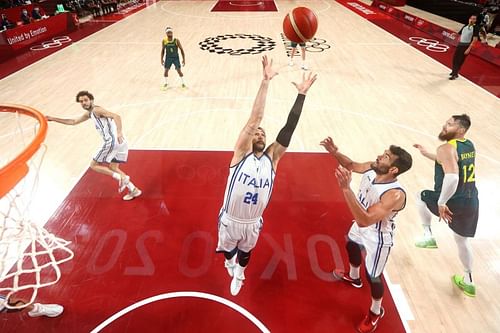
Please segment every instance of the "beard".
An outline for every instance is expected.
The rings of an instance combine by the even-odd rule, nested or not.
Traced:
[[[252,146],[253,152],[259,152],[259,153],[264,151],[265,147],[265,143],[263,142],[254,142]]]
[[[85,110],[89,111],[92,110],[93,106],[93,103],[91,103],[87,106],[82,106]]]
[[[455,138],[455,134],[457,133],[450,132],[446,132],[442,131],[438,136],[438,138],[442,141],[448,141]]]
[[[371,169],[375,171],[377,175],[384,175],[388,173],[390,167],[388,166],[381,166],[376,162],[375,162],[371,164]]]

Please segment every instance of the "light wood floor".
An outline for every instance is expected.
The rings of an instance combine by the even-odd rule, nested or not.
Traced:
[[[477,146],[477,180],[481,203],[480,218],[477,237],[471,241],[475,256],[474,277],[479,292],[475,300],[465,297],[452,286],[450,276],[462,271],[450,229],[436,221],[433,227],[440,248],[436,250],[420,250],[413,247],[414,240],[421,232],[413,195],[409,199],[408,208],[399,216],[395,248],[387,266],[387,275],[392,283],[401,287],[412,315],[407,323],[413,332],[498,332],[497,320],[500,316],[500,245],[500,197],[495,193],[500,186],[500,103],[496,97],[465,79],[449,82],[447,68],[333,1],[310,0],[299,2],[317,11],[320,24],[317,37],[326,39],[333,47],[325,52],[308,54],[307,64],[319,77],[307,96],[304,113],[291,145],[292,151],[322,151],[318,143],[328,135],[332,136],[343,152],[359,160],[370,160],[391,144],[402,145],[414,154],[414,168],[400,179],[410,194],[433,185],[433,164],[419,155],[410,145],[417,142],[430,147],[438,146],[437,135],[446,119],[452,114],[467,113],[473,118],[469,136]],[[50,115],[69,118],[83,113],[73,99],[77,91],[87,89],[95,94],[97,104],[123,116],[125,134],[132,148],[230,150],[248,114],[260,80],[260,55],[246,56],[217,55],[200,49],[198,43],[207,37],[228,33],[253,33],[274,38],[278,46],[267,54],[273,58],[281,74],[272,81],[263,125],[272,138],[283,124],[296,93],[290,82],[300,78],[302,72],[296,66],[290,69],[280,34],[283,13],[300,4],[295,1],[277,1],[279,13],[210,13],[211,1],[173,1],[158,3],[0,81],[0,101],[30,105]],[[46,141],[48,149],[41,173],[39,192],[34,205],[37,220],[45,221],[68,193],[88,166],[91,157],[101,141],[89,121],[74,128],[51,123]],[[185,78],[189,89],[174,87],[164,92],[159,89],[162,82],[162,68],[160,64],[160,43],[166,25],[172,27],[186,50]],[[170,82],[176,86],[181,85],[173,72]],[[8,129],[1,121],[0,133]],[[238,46],[228,42],[226,47]]]

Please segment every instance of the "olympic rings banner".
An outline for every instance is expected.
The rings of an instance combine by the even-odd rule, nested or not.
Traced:
[[[444,45],[438,42],[444,42],[454,46],[458,44],[460,36],[457,32],[444,28],[433,23],[413,15],[391,6],[384,2],[378,0],[374,0],[372,6],[407,24],[412,26],[417,29],[427,33],[436,38],[438,41],[434,40],[418,41],[426,48],[431,47],[433,52],[446,52],[444,51],[439,51],[439,49],[444,49]],[[471,53],[485,60],[498,66],[500,66],[500,50],[477,42],[472,49]],[[427,43],[434,44],[432,45],[423,45]]]
[[[61,14],[26,25],[19,26],[13,29],[7,30],[1,33],[0,40],[0,50],[3,52],[10,52],[18,50],[37,44],[48,46],[48,44],[42,44],[47,41],[52,41],[51,38],[62,34],[70,30],[74,27],[74,22],[70,13],[63,13]]]

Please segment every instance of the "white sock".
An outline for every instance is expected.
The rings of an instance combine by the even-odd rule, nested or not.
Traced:
[[[420,191],[417,195],[417,201],[416,199],[417,209],[421,219],[422,224],[424,228],[424,238],[432,238],[431,223],[432,215],[431,213],[424,202],[423,202],[421,198],[421,194]]]
[[[243,267],[238,264],[236,264],[234,270],[234,276],[240,279],[241,280],[245,279],[244,270],[245,272],[246,267]]]
[[[472,251],[467,237],[464,237],[454,233],[454,237],[457,245],[459,257],[464,267],[465,274],[464,275],[464,282],[467,284],[472,284],[472,270],[473,260]]]
[[[113,172],[112,177],[116,180],[120,181],[121,179],[121,174],[117,172]]]
[[[433,237],[432,235],[431,226],[429,225],[425,225],[425,224],[423,225],[424,231],[424,238],[428,239]]]
[[[471,285],[473,284],[472,277],[472,272],[470,271],[465,270],[464,275],[464,280],[463,280],[465,284]]]
[[[133,192],[136,188],[134,184],[130,181],[129,182],[126,186],[130,192]]]
[[[376,300],[372,298],[372,302],[370,310],[374,313],[374,314],[379,315],[381,311],[381,308],[382,298],[378,300]]]
[[[184,80],[183,75],[182,77],[180,77],[182,85],[183,83],[184,85]]]
[[[360,267],[355,267],[351,265],[350,264],[350,268],[349,277],[353,279],[359,279],[360,277],[359,272],[360,274]]]
[[[167,85],[168,83],[168,77],[164,77],[164,84]]]

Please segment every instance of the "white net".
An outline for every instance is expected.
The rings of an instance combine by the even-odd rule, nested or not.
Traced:
[[[31,218],[30,209],[37,188],[41,166],[47,149],[43,144],[28,162],[29,172],[19,183],[0,199],[0,299],[6,298],[2,305],[11,309],[17,309],[26,307],[34,302],[37,296],[38,289],[52,285],[58,282],[61,276],[59,265],[72,259],[75,254],[68,248],[70,242],[55,236],[44,228],[39,221],[33,222]],[[12,161],[35,137],[38,127],[38,121],[28,116],[17,113],[0,112],[0,128],[2,129],[0,137],[0,169]],[[24,299],[23,303],[15,305],[8,303],[12,296],[16,299]]]

